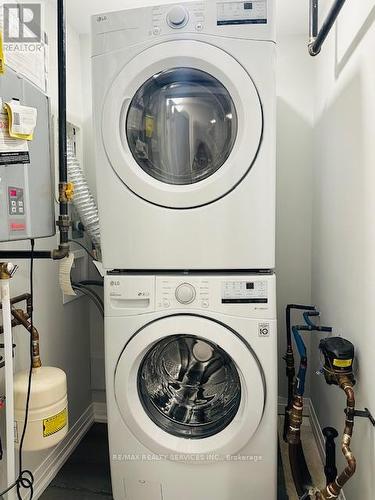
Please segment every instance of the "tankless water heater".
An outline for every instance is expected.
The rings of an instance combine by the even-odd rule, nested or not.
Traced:
[[[8,67],[5,74],[0,77],[0,221],[0,242],[8,241],[47,237],[55,234],[55,220],[51,163],[50,128],[50,116],[49,99],[45,94],[30,82],[16,73]],[[36,108],[38,115],[36,127],[33,140],[27,142],[27,150],[19,151],[12,140],[4,129],[6,118],[3,109],[3,104],[13,99],[19,100],[20,104]]]

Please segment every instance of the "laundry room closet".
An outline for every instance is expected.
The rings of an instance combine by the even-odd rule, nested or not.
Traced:
[[[0,261],[0,498],[128,500],[244,500],[255,496],[264,500],[310,499],[371,500],[375,497],[375,419],[373,305],[375,300],[373,208],[375,104],[375,0],[116,0],[27,0],[0,5]],[[34,133],[12,136],[18,104],[38,113]],[[4,160],[4,139],[12,142],[19,160]],[[48,152],[52,180],[37,167]],[[37,41],[28,40],[34,30],[41,29]],[[9,90],[12,77],[22,91]],[[48,99],[48,118],[39,103]],[[48,132],[43,129],[40,119],[48,121]]]

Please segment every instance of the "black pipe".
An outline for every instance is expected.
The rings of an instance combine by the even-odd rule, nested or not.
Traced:
[[[293,350],[292,344],[291,325],[291,314],[292,310],[315,311],[315,307],[311,306],[296,304],[288,304],[286,308],[286,325],[287,347],[286,353],[284,357],[286,364],[286,374],[288,382],[288,396],[287,405],[285,408],[285,413],[283,434],[283,438],[284,442],[287,442],[287,433],[289,425],[289,413],[291,409],[293,400],[294,393],[295,371],[295,366]]]
[[[310,0],[310,26],[309,28],[310,42],[314,40],[317,36],[318,32],[319,18],[319,5],[318,0]]]
[[[11,305],[13,305],[24,301],[28,301],[30,297],[30,294],[28,293],[24,293],[24,294],[11,298],[10,301]],[[0,302],[0,310],[2,309],[2,305]]]
[[[331,427],[327,427],[322,430],[325,440],[325,446],[326,458],[324,470],[326,478],[327,485],[335,481],[338,472],[336,465],[336,449],[335,440],[338,436],[338,432],[335,428]]]
[[[335,0],[335,1],[324,22],[321,28],[317,34],[309,44],[309,49],[310,55],[315,56],[319,54],[321,50],[322,46],[336,21],[339,14],[344,5],[346,0]],[[317,0],[310,0],[311,3]],[[313,12],[313,8],[311,12]]]
[[[58,0],[57,4],[58,16],[57,24],[58,46],[58,97],[59,111],[58,115],[59,133],[59,181],[62,183],[68,181],[67,172],[67,135],[66,112],[66,105],[67,101],[66,96],[66,26],[65,17],[64,0]],[[62,204],[60,213],[63,215],[67,215],[67,204]]]
[[[32,256],[36,259],[51,259],[52,257],[52,251],[35,251],[32,255],[32,251],[14,251],[8,250],[10,251],[0,251],[0,261],[6,261],[16,259],[30,259]]]

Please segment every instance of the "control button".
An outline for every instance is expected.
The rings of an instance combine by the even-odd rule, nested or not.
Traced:
[[[153,35],[157,36],[158,35],[159,35],[161,31],[160,27],[155,26],[153,29]]]
[[[168,12],[167,17],[167,21],[169,25],[173,28],[181,28],[186,25],[186,24],[188,20],[188,13],[184,7],[180,6],[175,6]]]
[[[170,301],[168,299],[164,299],[163,302],[163,307],[167,307],[166,308],[170,307]]]
[[[202,305],[203,308],[208,308],[209,306],[209,304],[208,300],[203,300],[201,305]]]
[[[196,26],[196,31],[200,31],[199,32],[203,30],[203,24],[201,23],[197,23]]]
[[[188,283],[182,283],[176,290],[175,295],[178,302],[182,304],[187,304],[185,305],[192,303],[195,299],[196,295],[196,291],[194,287],[190,284]]]
[[[16,206],[16,202],[17,201],[13,200],[11,201],[11,205],[15,207]]]

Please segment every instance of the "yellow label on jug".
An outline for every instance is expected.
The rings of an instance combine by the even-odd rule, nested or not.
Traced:
[[[61,430],[67,425],[68,421],[68,411],[66,407],[64,410],[57,414],[43,420],[43,436],[46,437],[53,435]]]
[[[352,359],[344,360],[334,359],[333,364],[334,366],[342,368],[346,368],[351,366],[352,364]]]

